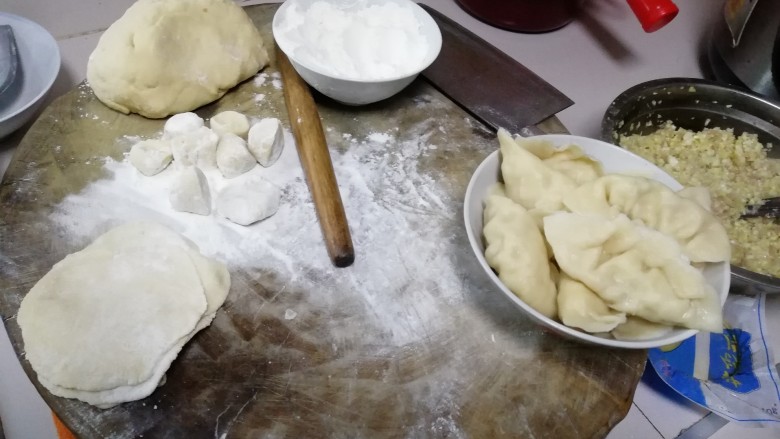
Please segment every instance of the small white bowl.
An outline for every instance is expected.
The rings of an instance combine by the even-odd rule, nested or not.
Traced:
[[[362,105],[376,102],[390,97],[401,91],[415,79],[419,73],[429,66],[437,57],[441,49],[442,37],[437,24],[427,12],[411,0],[367,0],[368,4],[395,3],[411,9],[421,26],[421,32],[427,40],[428,51],[421,63],[400,76],[384,78],[380,80],[368,80],[331,74],[325,71],[320,67],[297,56],[291,42],[287,40],[280,29],[283,16],[289,8],[295,5],[300,9],[305,10],[314,2],[324,0],[286,0],[275,13],[272,26],[274,38],[280,49],[287,55],[298,74],[310,85],[321,93],[339,102],[350,105]],[[354,0],[325,0],[335,5],[346,7],[355,4]]]
[[[19,59],[19,70],[13,85],[0,96],[0,138],[3,138],[22,126],[34,116],[57,77],[60,67],[60,54],[57,42],[43,27],[25,18],[10,14],[0,12],[0,25],[11,25],[14,33]]]
[[[500,166],[499,151],[494,151],[478,167],[472,176],[465,195],[464,217],[467,234],[473,250],[479,262],[497,288],[532,319],[539,324],[567,338],[594,344],[612,347],[642,349],[659,347],[679,342],[695,335],[699,331],[690,329],[676,328],[662,337],[638,341],[623,341],[591,334],[565,325],[543,315],[524,302],[504,285],[488,264],[484,256],[485,248],[483,240],[483,220],[484,200],[490,187],[500,180]],[[683,186],[655,165],[626,150],[599,140],[570,135],[544,135],[534,137],[547,140],[557,147],[572,144],[581,147],[584,152],[601,163],[605,173],[626,173],[644,176],[659,181],[674,190],[680,190]],[[730,265],[726,262],[707,265],[703,272],[706,280],[718,293],[721,299],[721,304],[725,303],[730,284]]]

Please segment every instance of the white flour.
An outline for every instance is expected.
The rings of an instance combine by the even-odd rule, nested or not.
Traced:
[[[269,168],[258,167],[234,180],[259,175],[282,189],[282,203],[276,215],[248,227],[236,225],[214,213],[205,216],[173,211],[168,200],[168,188],[175,171],[173,165],[155,177],[143,176],[125,160],[119,163],[107,157],[104,167],[112,176],[89,185],[81,192],[67,197],[54,209],[53,218],[78,245],[85,245],[110,227],[132,220],[151,219],[168,226],[194,241],[204,253],[222,259],[231,270],[273,273],[293,289],[312,292],[307,303],[314,309],[332,307],[347,299],[360,303],[350,305],[365,310],[366,320],[376,326],[376,333],[363,335],[397,345],[419,342],[438,327],[441,300],[452,305],[460,300],[461,281],[447,254],[454,232],[443,226],[453,214],[447,207],[458,204],[427,175],[417,171],[418,160],[434,149],[425,141],[437,127],[428,120],[416,128],[419,132],[407,133],[409,141],[399,142],[395,133],[372,133],[366,140],[351,136],[346,153],[331,152],[354,243],[356,258],[353,266],[341,269],[333,267],[327,255],[320,229],[291,135],[285,132],[286,146],[278,162]],[[216,169],[205,169],[214,195],[231,180],[224,179]],[[355,338],[354,331],[366,328],[333,327],[335,339]],[[126,151],[136,138],[122,138],[118,140]],[[350,291],[347,296],[337,291]]]
[[[264,85],[268,78],[268,74],[266,73],[259,73],[254,77],[253,82],[255,86],[259,87]]]
[[[424,60],[428,51],[428,42],[421,31],[421,27],[411,7],[391,2],[378,3],[365,0],[357,0],[346,3],[315,1],[303,10],[298,3],[290,4],[280,19],[279,32],[276,36],[285,46],[285,51],[291,51],[300,62],[323,73],[350,79],[375,80],[394,78],[414,73]]]
[[[368,139],[373,142],[379,144],[386,144],[391,141],[393,137],[387,133],[373,133],[369,134]]]

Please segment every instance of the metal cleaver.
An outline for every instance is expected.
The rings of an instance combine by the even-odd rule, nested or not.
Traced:
[[[0,97],[9,88],[14,81],[18,67],[18,60],[17,49],[14,36],[13,31],[10,25],[0,25]]]
[[[432,85],[478,119],[494,130],[502,127],[513,133],[525,135],[540,134],[544,131],[566,131],[556,118],[549,118],[574,103],[561,92],[506,54],[442,14],[428,6],[420,4],[435,20],[442,32],[442,49],[436,60],[422,74]],[[536,126],[542,122],[547,126],[539,130]]]

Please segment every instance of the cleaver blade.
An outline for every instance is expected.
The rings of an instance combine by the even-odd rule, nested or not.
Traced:
[[[568,97],[508,55],[429,6],[418,4],[430,14],[439,26],[442,36],[442,48],[437,58],[422,74],[432,85],[483,123],[495,130],[501,127],[513,133],[527,132],[524,128],[538,124],[573,104]]]

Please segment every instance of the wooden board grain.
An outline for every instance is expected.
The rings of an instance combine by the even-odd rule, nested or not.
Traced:
[[[60,223],[55,214],[68,199],[112,178],[104,165],[106,156],[121,162],[129,146],[122,136],[154,137],[164,122],[119,114],[100,104],[85,83],[53,103],[24,137],[0,187],[0,313],[22,365],[45,400],[80,438],[118,437],[291,437],[453,438],[518,437],[585,438],[602,437],[626,415],[645,364],[645,352],[606,349],[569,342],[535,327],[501,294],[494,290],[471,252],[462,223],[462,201],[471,172],[496,146],[494,135],[424,82],[417,81],[400,95],[382,103],[360,108],[343,107],[317,96],[332,156],[356,158],[356,171],[378,171],[376,176],[362,175],[382,216],[355,213],[358,193],[343,193],[356,245],[356,265],[343,269],[330,268],[324,248],[312,240],[305,251],[288,247],[287,265],[267,265],[270,255],[258,254],[256,263],[229,265],[233,283],[228,299],[211,326],[200,333],[186,346],[168,372],[166,383],[147,398],[103,411],[77,401],[54,397],[41,386],[23,355],[24,348],[15,316],[23,296],[54,263],[90,242],[72,238],[73,224]],[[248,80],[214,104],[197,110],[203,118],[229,108],[257,117],[278,116],[289,128],[281,90],[274,85],[275,64],[266,68],[267,80]],[[91,237],[124,219],[128,202],[119,196],[115,204],[77,215],[98,224]],[[269,42],[274,4],[246,9]],[[314,220],[289,225],[289,233],[320,234]],[[389,239],[399,257],[377,260]],[[395,133],[387,144],[370,144],[376,133]],[[290,209],[308,209],[306,200],[285,200]],[[305,189],[305,182],[293,179],[285,191]],[[429,236],[414,235],[416,229],[435,231]],[[455,280],[445,284],[437,284],[437,275]],[[289,318],[285,311],[297,309],[297,317]],[[404,241],[406,233],[414,236],[415,242]]]

